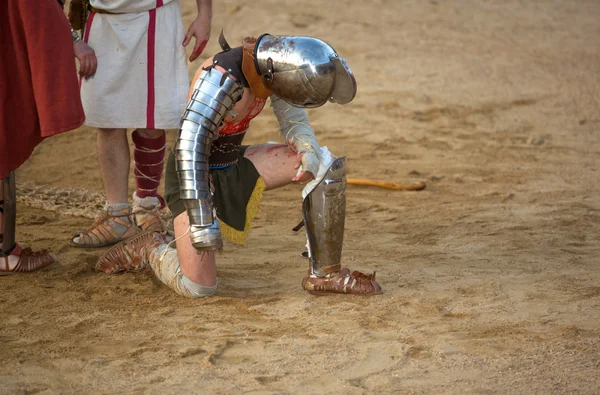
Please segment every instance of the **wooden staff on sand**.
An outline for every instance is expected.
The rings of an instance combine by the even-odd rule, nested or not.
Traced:
[[[413,184],[403,184],[385,181],[379,180],[358,179],[352,178],[348,178],[346,183],[352,185],[369,186],[373,186],[392,190],[403,191],[417,191],[422,190],[426,188],[426,184],[422,182],[417,182]]]

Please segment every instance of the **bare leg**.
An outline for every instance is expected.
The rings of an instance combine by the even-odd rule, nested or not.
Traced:
[[[217,280],[216,275],[216,263],[214,251],[198,252],[192,245],[190,237],[186,234],[189,232],[189,219],[187,213],[185,212],[175,218],[174,222],[174,226],[177,248],[177,253],[179,260],[181,271],[191,280],[195,283],[206,286],[214,286]]]
[[[128,179],[130,163],[130,155],[127,137],[125,129],[98,129],[97,140],[97,147],[102,176],[109,205],[99,218],[95,220],[90,228],[73,236],[70,243],[76,247],[93,248],[113,244],[137,234],[137,228],[134,224],[132,210],[128,197]]]
[[[190,238],[186,235],[189,230],[189,216],[184,212],[175,218],[174,225],[177,242],[177,252],[181,270],[189,279],[198,284],[206,286],[214,286],[217,280],[216,273],[216,263],[214,251],[198,252],[192,245]],[[274,189],[289,184],[296,173],[294,166],[296,153],[284,145],[265,144],[248,147],[245,154],[253,163],[264,180],[268,189]]]
[[[297,169],[294,169],[297,153],[291,149],[287,145],[279,144],[263,144],[250,146],[246,150],[244,156],[250,160],[254,165],[266,184],[266,189],[269,190],[281,187],[290,184],[297,173]]]
[[[134,242],[125,242],[108,251],[99,261],[97,269],[109,273],[125,270],[131,270],[131,264],[125,256],[142,256],[142,252],[134,253],[134,250],[142,250],[146,244],[152,251],[148,251],[150,263],[158,277],[177,292],[183,295],[189,296],[188,292],[182,293],[178,290],[182,283],[177,281],[172,281],[180,268],[182,274],[195,284],[206,287],[213,287],[217,285],[215,251],[199,252],[192,246],[188,233],[189,229],[189,219],[186,211],[176,217],[174,223],[176,242],[177,262],[173,262],[169,256],[156,257],[162,253],[151,252],[159,250],[165,253],[164,244],[153,245],[151,237],[140,235],[138,240]],[[246,155],[253,163],[265,181],[268,189],[276,188],[291,183],[297,171],[293,168],[297,154],[285,145],[276,145],[268,144],[249,147],[246,151]],[[166,251],[166,255],[175,253],[175,251]]]
[[[136,271],[148,263],[157,278],[177,293],[185,297],[196,298],[213,295],[217,289],[217,282],[214,251],[199,253],[192,245],[188,234],[189,224],[188,215],[184,212],[175,218],[175,231],[177,248],[173,249],[166,241],[162,234],[150,231],[143,232],[132,238],[120,243],[105,253],[99,260],[96,266],[97,270],[110,274],[125,271]]]
[[[155,139],[160,137],[166,133],[163,129],[137,129],[141,136],[146,138]]]
[[[97,140],[97,148],[103,180],[109,204],[124,203],[128,203],[128,179],[130,163],[130,152],[125,129],[98,129]]]
[[[14,182],[14,173],[11,173],[7,179],[0,179],[0,200],[4,201],[0,206],[2,210],[0,213],[0,275],[32,272],[43,268],[57,261],[56,257],[44,250],[43,251],[35,252],[28,248],[23,250],[14,240],[15,233],[16,199],[16,192]],[[4,223],[6,218],[8,218],[8,223]],[[3,234],[5,230],[8,234]]]

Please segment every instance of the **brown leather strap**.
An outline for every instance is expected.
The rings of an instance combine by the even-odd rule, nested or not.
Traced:
[[[92,12],[100,14],[110,14],[115,15],[122,14],[124,13],[119,13],[111,12],[106,10],[98,9],[90,5],[89,4],[88,8],[90,12]]]
[[[47,251],[46,250],[38,251],[33,251],[29,248],[21,249],[17,244],[17,248],[13,251],[12,255],[19,258],[18,262],[12,270],[9,270],[8,259],[9,255],[0,256],[0,258],[4,258],[5,267],[0,271],[6,274],[9,273],[29,273],[43,268],[51,264],[56,262],[56,258]]]
[[[351,272],[348,268],[344,268],[337,273],[333,273],[324,277],[318,277],[308,276],[303,279],[302,283],[302,287],[309,292],[317,294],[334,293],[369,295],[381,294],[382,290],[375,278],[375,273],[371,274],[366,274],[356,271]]]
[[[302,221],[304,220],[300,221],[298,225],[297,225],[293,228],[291,229],[295,232],[297,232],[304,227],[304,221]]]
[[[243,132],[229,135],[219,135],[219,137],[212,142],[209,160],[210,167],[221,167],[230,165],[235,163],[238,161],[241,144],[246,133],[244,130]]]
[[[267,99],[273,92],[266,87],[256,69],[254,59],[254,49],[256,42],[256,38],[252,37],[248,37],[243,40],[243,47],[242,70],[252,92],[258,99]]]
[[[341,264],[335,264],[333,265],[325,266],[321,268],[321,271],[327,275],[328,274],[339,272],[341,269]]]

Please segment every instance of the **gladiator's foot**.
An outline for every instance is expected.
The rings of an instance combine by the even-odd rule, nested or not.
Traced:
[[[0,276],[21,273],[31,273],[45,268],[58,261],[57,257],[45,250],[38,251],[34,251],[29,248],[21,249],[18,243],[11,252],[7,255],[0,253]]]
[[[142,232],[135,236],[116,245],[101,256],[96,265],[96,270],[109,274],[113,274],[128,271],[139,271],[145,268],[149,261],[149,255],[152,249],[162,243],[166,242],[164,236],[160,233],[150,231]]]
[[[357,271],[351,271],[347,268],[343,268],[338,271],[330,273],[323,277],[318,277],[313,275],[309,275],[302,280],[302,288],[312,294],[321,294],[338,293],[364,295],[373,295],[382,293],[381,287],[375,279],[376,273],[371,274],[367,274]]]

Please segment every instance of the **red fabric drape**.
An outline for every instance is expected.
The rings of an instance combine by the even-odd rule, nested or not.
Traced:
[[[33,150],[44,138],[74,129],[82,125],[84,118],[80,97],[70,27],[62,10],[55,0],[10,0],[0,2],[0,179],[5,177],[9,172],[19,167],[31,154]]]

